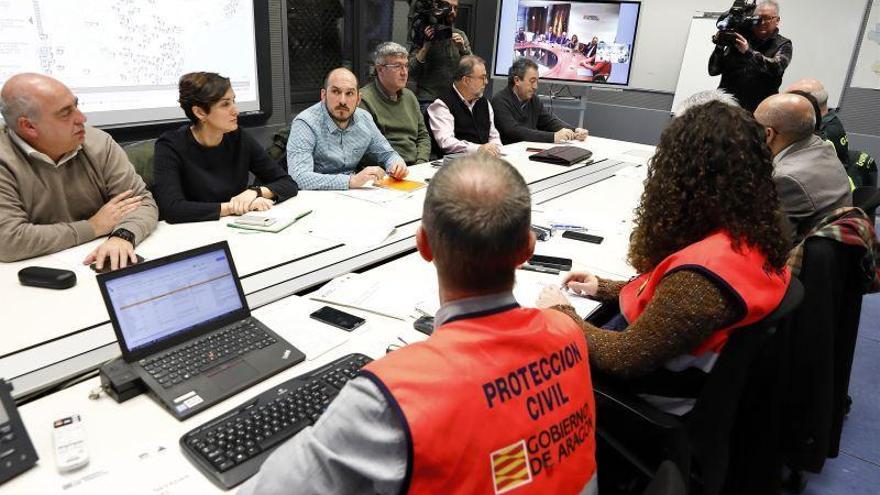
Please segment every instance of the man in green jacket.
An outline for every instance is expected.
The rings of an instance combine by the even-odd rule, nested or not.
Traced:
[[[408,79],[408,56],[405,47],[393,42],[379,44],[374,54],[375,80],[361,89],[361,101],[360,106],[371,114],[377,126],[396,152],[403,158],[407,165],[411,165],[428,161],[431,148],[430,140],[416,95],[406,87]]]

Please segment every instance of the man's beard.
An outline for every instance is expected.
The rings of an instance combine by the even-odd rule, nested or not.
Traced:
[[[351,112],[345,119],[341,119],[335,115],[334,111],[330,109],[330,107],[325,104],[325,107],[328,113],[332,120],[333,120],[338,124],[343,124],[348,123],[351,119],[354,113],[355,112]],[[338,105],[335,109],[342,109]],[[343,107],[347,110],[349,108]]]

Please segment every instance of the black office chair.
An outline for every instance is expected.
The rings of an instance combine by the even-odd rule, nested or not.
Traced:
[[[867,214],[869,218],[876,221],[876,210],[880,202],[880,190],[875,186],[859,186],[861,187],[856,187],[852,194],[853,200],[853,206],[860,208]]]
[[[288,171],[287,160],[287,144],[291,127],[290,125],[286,125],[275,133],[272,138],[272,142],[266,149],[267,154],[286,172]]]
[[[785,483],[791,491],[799,492],[805,485],[803,471],[820,472],[827,457],[837,457],[844,418],[850,406],[848,388],[861,311],[864,275],[861,266],[864,250],[828,238],[812,237],[806,240],[800,279],[806,290],[804,302],[793,316],[794,331],[790,335],[791,340],[788,344],[790,371],[783,412],[785,459],[792,473]]]
[[[422,114],[425,124],[427,132],[429,136],[431,144],[431,151],[429,157],[429,162],[443,157],[444,155],[443,150],[439,146],[436,141],[432,130],[430,126],[428,113],[426,107]]]
[[[687,487],[679,470],[673,462],[664,460],[661,464],[650,483],[646,488],[642,495],[687,495]]]
[[[681,472],[690,493],[713,495],[722,493],[729,462],[731,432],[737,420],[741,396],[747,387],[762,387],[766,385],[759,380],[749,381],[750,368],[757,358],[763,346],[788,319],[803,298],[803,288],[798,280],[793,279],[779,307],[764,320],[733,332],[711,372],[706,379],[692,412],[682,417],[663,412],[622,387],[625,383],[609,379],[598,373],[592,373],[597,407],[597,436],[639,471],[649,478],[653,473],[654,467],[664,460],[672,461]],[[644,442],[639,446],[627,445],[623,438],[633,431],[645,431],[658,442],[646,452]],[[759,436],[764,432],[754,430],[751,434]],[[615,418],[604,422],[602,418]],[[600,460],[600,482],[602,465]]]

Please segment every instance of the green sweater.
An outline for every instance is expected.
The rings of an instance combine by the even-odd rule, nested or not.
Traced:
[[[413,92],[405,88],[400,92],[397,101],[392,101],[378,85],[378,79],[372,83],[361,88],[361,101],[360,106],[371,114],[378,128],[394,149],[403,159],[409,165],[425,162],[429,159],[431,148],[430,140],[418,102]]]

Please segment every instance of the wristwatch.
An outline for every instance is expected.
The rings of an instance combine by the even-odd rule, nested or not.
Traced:
[[[135,242],[135,235],[130,231],[126,229],[122,228],[118,228],[111,233],[108,237],[117,237],[126,241],[127,241],[134,246]]]
[[[261,186],[258,186],[254,185],[256,186],[252,186],[248,189],[254,190],[257,194],[257,198],[259,198],[263,197],[262,190]]]

